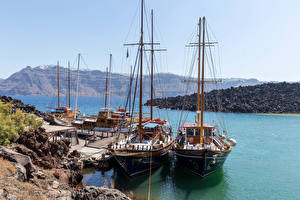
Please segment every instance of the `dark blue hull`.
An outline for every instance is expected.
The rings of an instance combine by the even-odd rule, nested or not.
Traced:
[[[201,152],[185,150],[176,150],[176,156],[179,162],[182,166],[187,168],[194,173],[202,177],[204,177],[214,172],[223,166],[224,163],[226,159],[230,152],[221,152],[223,153],[217,152],[205,151]]]
[[[168,150],[164,150],[163,152],[156,152],[151,156],[150,157],[150,152],[145,152],[145,154],[143,155],[114,155],[115,158],[117,162],[127,175],[131,176],[135,176],[150,171],[150,165],[152,169],[160,167],[164,161],[168,158]],[[150,163],[150,159],[151,161],[151,166]]]

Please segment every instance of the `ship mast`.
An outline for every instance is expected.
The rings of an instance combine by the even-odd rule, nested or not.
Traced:
[[[199,126],[200,128],[200,143],[204,144],[203,143],[204,128],[203,125],[204,118],[203,120],[204,106],[204,84],[207,83],[214,83],[221,82],[221,80],[205,80],[204,76],[205,76],[204,68],[205,62],[205,47],[208,46],[215,46],[213,45],[218,43],[216,42],[205,42],[205,25],[206,19],[204,16],[201,20],[201,17],[199,20],[198,29],[198,42],[194,43],[190,43],[185,46],[190,47],[198,47],[198,77],[197,81],[191,80],[186,80],[183,82],[192,83],[197,83],[197,90],[198,88],[197,95],[197,128],[199,132]],[[202,46],[202,53],[201,51],[201,45]],[[201,39],[201,35],[202,33],[202,37]],[[202,68],[201,70],[201,66],[202,64]],[[202,38],[202,43],[201,41]]]
[[[109,111],[110,108],[110,102],[111,88],[111,75],[112,61],[112,54],[110,54],[109,67],[109,74],[108,78],[109,76],[108,83],[108,111]],[[108,113],[109,118],[110,116],[110,112],[109,112]]]
[[[130,89],[129,100],[129,105],[128,103],[129,107],[129,114],[131,111],[131,103],[132,93]],[[133,76],[132,66],[130,66],[130,78],[129,79],[131,83]]]
[[[68,105],[70,109],[71,99],[70,100],[71,97],[71,92],[70,79],[70,75],[71,77],[70,72],[70,61],[68,61]]]
[[[105,112],[107,109],[107,103],[108,89],[108,66],[106,69],[106,75],[105,90]]]
[[[153,34],[154,36],[153,20],[154,22],[153,17],[153,8],[151,11],[151,92],[150,109],[150,118],[152,121],[153,117],[153,79],[154,63],[154,40],[153,42],[154,37]]]
[[[139,136],[141,141],[142,125],[142,94],[143,84],[142,86],[143,69],[143,45],[144,47],[143,40],[143,12],[144,2],[145,1],[141,0],[141,26],[140,35],[141,33],[140,40],[140,87],[139,104]]]
[[[81,56],[79,52],[78,56],[78,60],[77,73],[77,79],[76,92],[75,107],[74,113],[75,112],[74,118],[76,118],[77,114],[77,107],[78,99],[79,85],[79,72],[80,62],[80,58]]]
[[[198,36],[198,73],[197,90],[197,123],[198,131],[199,133],[200,121],[200,90],[201,84],[200,73],[201,67],[200,69],[201,63],[201,24],[202,26],[201,20],[201,16],[199,19],[199,25],[198,23],[199,28],[197,29],[199,29]]]
[[[149,43],[144,43],[145,46],[145,44],[149,44],[151,45],[151,49],[147,49],[144,51],[151,51],[151,83],[151,87],[150,110],[150,118],[152,121],[153,117],[153,105],[154,87],[154,56],[154,52],[157,51],[167,51],[167,49],[154,49],[154,45],[160,45],[160,43],[154,43],[154,21],[153,8],[151,11],[151,42]]]
[[[202,51],[202,73],[201,90],[201,125],[200,134],[201,132],[200,137],[200,143],[203,143],[203,120],[204,104],[204,70],[205,58],[204,60],[205,56],[205,17],[203,17],[203,31],[202,29],[203,33],[202,42],[203,46]],[[200,41],[199,42],[200,44]],[[199,59],[200,61],[200,58]]]
[[[58,107],[60,107],[60,90],[59,75],[59,61],[57,61],[57,86],[58,100]]]

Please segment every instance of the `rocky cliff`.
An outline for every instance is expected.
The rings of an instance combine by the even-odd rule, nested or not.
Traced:
[[[205,111],[220,112],[247,113],[300,113],[300,83],[289,83],[283,82],[281,83],[269,83],[255,86],[233,87],[227,89],[215,90],[205,93]],[[160,108],[176,109],[185,110],[196,111],[197,107],[197,97],[196,93],[191,95],[163,98],[154,99],[154,105]],[[147,101],[146,105],[150,105],[150,101]]]

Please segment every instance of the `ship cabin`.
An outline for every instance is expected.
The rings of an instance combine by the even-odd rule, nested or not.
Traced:
[[[197,126],[197,123],[185,123],[182,128],[183,128],[183,133],[185,133],[185,141],[190,144],[199,144],[200,142],[200,126]],[[204,141],[207,142],[209,138],[213,135],[213,130],[216,128],[208,124],[203,124],[204,131],[203,138],[204,136]]]
[[[67,107],[60,107],[56,108],[53,112],[52,110],[51,113],[57,115],[65,117],[74,117],[74,113],[71,108]]]
[[[109,108],[103,108],[102,110],[101,108],[98,114],[98,118],[100,119],[107,118],[122,119],[124,115],[124,112],[127,119],[129,117],[129,113],[127,111],[126,113],[124,108],[124,111],[120,109],[118,109],[118,111],[113,110],[115,109]]]
[[[143,139],[148,140],[155,138],[162,130],[162,126],[158,123],[153,122],[149,122],[149,123],[144,124],[143,129],[143,133],[142,135]]]

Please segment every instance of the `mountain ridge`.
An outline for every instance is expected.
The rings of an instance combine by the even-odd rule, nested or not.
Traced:
[[[0,94],[4,95],[27,96],[53,96],[57,95],[57,84],[56,80],[57,74],[57,70],[55,65],[42,65],[35,67],[28,66],[13,74],[6,79],[0,81]],[[105,82],[106,72],[99,70],[80,69],[79,74],[80,74],[79,89],[79,96],[103,96],[105,91]],[[155,87],[156,97],[166,97],[186,94],[186,84],[184,82],[184,76],[170,73],[159,73],[155,75],[154,83]],[[111,90],[112,96],[119,97],[123,97],[127,95],[127,87],[129,83],[129,76],[126,74],[116,73],[112,73],[111,84],[112,82]],[[264,83],[256,79],[226,78],[228,79],[223,79],[220,90],[232,87],[244,86],[261,84]],[[65,95],[67,91],[67,68],[60,67],[60,91],[61,95]],[[144,79],[144,85],[143,83],[145,98],[149,98],[150,90],[150,76],[145,74]],[[74,95],[76,90],[77,70],[71,70],[71,94]],[[215,89],[210,86],[206,86],[206,92]],[[187,94],[190,94],[194,92],[192,88]],[[163,85],[160,87],[157,85]]]

